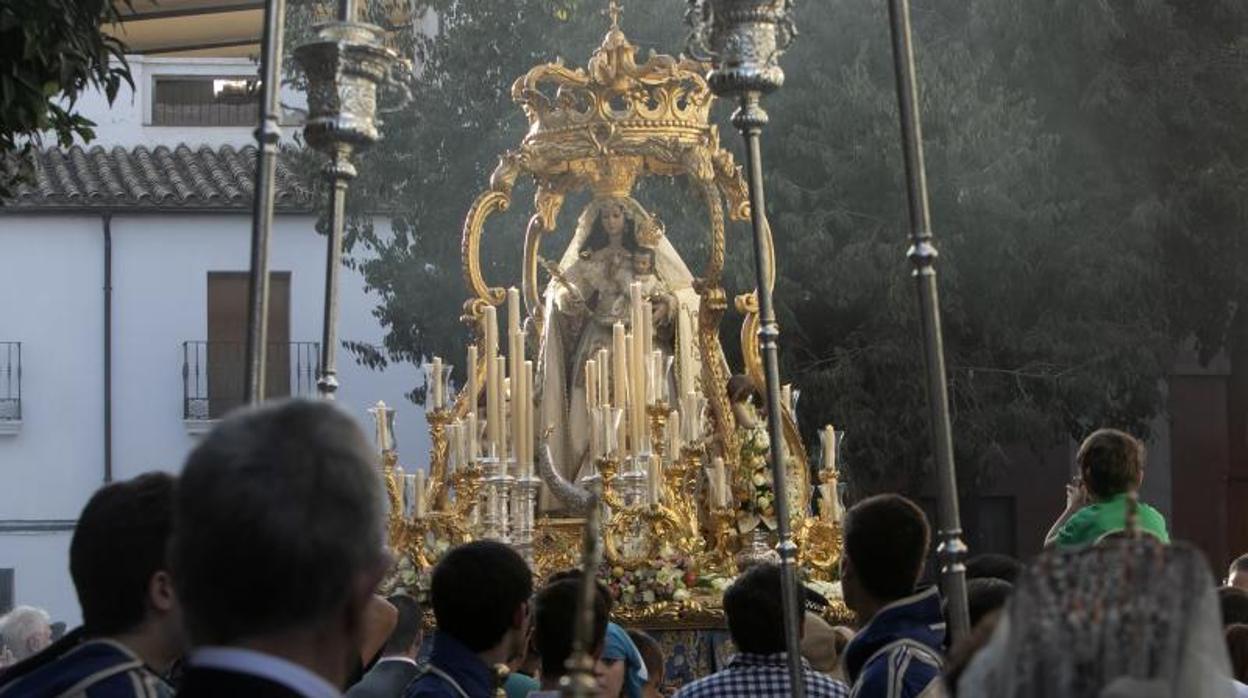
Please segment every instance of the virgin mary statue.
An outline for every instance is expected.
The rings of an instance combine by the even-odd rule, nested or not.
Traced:
[[[598,196],[581,212],[574,235],[545,291],[545,321],[539,353],[541,372],[540,423],[550,430],[548,444],[555,468],[566,479],[575,481],[585,468],[589,455],[589,421],[585,385],[585,360],[596,357],[599,349],[610,348],[614,323],[620,322],[630,329],[629,288],[634,281],[641,283],[643,294],[653,306],[655,348],[686,359],[675,366],[678,385],[682,376],[697,377],[700,364],[690,328],[696,327],[697,294],[692,287],[693,276],[657,223],[636,200],[627,196]]]

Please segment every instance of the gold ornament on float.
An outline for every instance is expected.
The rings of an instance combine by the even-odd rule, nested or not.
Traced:
[[[609,29],[584,68],[569,68],[559,61],[535,66],[514,82],[510,93],[530,124],[519,146],[502,154],[485,191],[477,195],[465,217],[461,245],[463,275],[469,292],[462,318],[473,330],[465,387],[428,415],[433,444],[424,501],[432,508],[415,522],[394,477],[397,456],[383,458],[391,504],[391,542],[417,569],[428,569],[449,542],[488,537],[512,544],[528,559],[539,579],[577,563],[585,502],[602,501],[605,558],[599,578],[617,594],[616,614],[626,621],[692,626],[722,624],[719,600],[747,537],[738,527],[741,502],[751,501],[749,480],[737,477],[745,434],[727,390],[733,374],[718,337],[730,294],[721,284],[726,252],[725,221],[749,218],[746,182],[709,119],[714,98],[705,79],[706,63],[652,53],[641,63],[619,24],[619,4],[611,2]],[[811,580],[832,581],[839,558],[840,521],[813,516],[808,462],[790,403],[782,406],[791,471],[790,500],[802,503],[795,514],[802,563]],[[654,177],[685,177],[706,211],[706,262],[691,272],[657,217],[632,197],[639,180]],[[519,289],[486,280],[481,257],[486,225],[494,214],[511,208],[514,185],[525,176],[537,186],[523,244]],[[734,303],[743,316],[740,379],[762,386],[756,290],[745,290]],[[542,243],[557,230],[565,198],[583,192],[591,197],[562,256],[543,256]],[[774,283],[774,256],[769,242],[763,262],[769,283]],[[834,600],[831,616],[844,621],[844,607]]]

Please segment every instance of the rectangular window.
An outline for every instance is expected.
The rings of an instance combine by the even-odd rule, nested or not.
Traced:
[[[155,77],[153,87],[151,124],[161,126],[256,126],[259,116],[260,84],[258,80],[241,77],[184,76]]]

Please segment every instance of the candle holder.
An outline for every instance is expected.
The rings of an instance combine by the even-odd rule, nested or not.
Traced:
[[[735,511],[729,507],[720,508],[711,504],[708,508],[708,528],[710,548],[707,557],[707,568],[726,576],[733,576],[736,572],[736,568],[733,553],[733,544],[736,537],[736,531],[735,527],[736,517]]]
[[[504,520],[500,520],[500,505],[499,501],[502,495],[501,486],[503,474],[499,471],[503,464],[498,458],[491,455],[481,459],[486,499],[482,520],[483,537],[501,541],[503,537],[506,524]]]
[[[454,513],[471,528],[475,528],[483,482],[482,477],[483,469],[478,465],[474,463],[459,467],[451,476],[451,482],[454,489]]]
[[[331,157],[322,171],[330,186],[330,210],[320,373],[317,383],[321,396],[332,399],[339,386],[336,371],[339,272],[342,266],[342,243],[345,225],[347,186],[357,173],[350,159],[355,153],[373,144],[380,137],[376,116],[380,88],[387,84],[402,84],[395,77],[396,71],[408,67],[395,51],[386,47],[384,30],[374,25],[356,21],[350,12],[342,12],[338,20],[317,26],[315,37],[295,50],[294,57],[306,74],[308,114],[304,127],[304,136],[309,145]]]
[[[636,506],[645,503],[648,478],[648,470],[651,454],[638,454],[631,457],[629,461],[630,465],[623,474],[619,475],[620,487],[625,507]]]
[[[534,564],[533,553],[533,543],[536,512],[536,498],[541,485],[541,479],[533,475],[526,475],[516,479],[515,486],[518,497],[519,510],[513,535],[513,543],[522,556],[532,569]]]
[[[670,410],[670,406],[664,401],[658,401],[646,407],[650,430],[651,450],[662,461],[667,449],[666,437],[666,431]]]
[[[797,533],[796,540],[798,547],[798,558],[810,577],[822,581],[836,581],[839,577],[839,567],[843,538],[841,522],[822,517],[817,518],[811,517],[804,520]]]
[[[615,482],[618,475],[619,460],[613,457],[607,456],[597,460],[597,466],[602,488],[602,502],[608,509],[617,510],[625,508],[626,504],[619,491],[615,486]]]
[[[445,408],[436,408],[425,412],[429,427],[431,440],[430,455],[430,476],[428,484],[428,500],[432,510],[439,511],[446,509],[448,492],[447,483],[447,470],[450,448],[447,432],[447,427],[454,419],[453,411]]]
[[[516,529],[516,523],[514,517],[518,508],[514,506],[513,497],[516,479],[513,475],[515,463],[514,458],[499,462],[499,474],[496,481],[499,492],[496,502],[498,508],[497,519],[500,523],[500,534],[498,540],[504,543],[512,544]]]
[[[388,506],[387,524],[389,539],[396,549],[403,549],[406,534],[403,524],[403,491],[396,472],[397,462],[397,453],[392,450],[382,452],[382,475]]]
[[[684,447],[679,454],[673,454],[671,463],[664,472],[665,480],[665,496],[668,507],[679,521],[686,536],[683,540],[682,552],[692,555],[699,549],[699,529],[696,496],[697,483],[700,464],[700,449]]]

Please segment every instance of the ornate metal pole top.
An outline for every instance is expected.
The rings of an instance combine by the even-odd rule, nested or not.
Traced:
[[[758,342],[764,366],[773,492],[779,493],[775,501],[782,594],[783,620],[790,694],[798,698],[805,696],[804,673],[800,652],[801,611],[798,596],[797,553],[790,526],[786,465],[788,461],[782,415],[778,352],[779,327],[775,315],[769,270],[770,232],[767,224],[761,157],[761,133],[769,118],[761,104],[761,96],[782,86],[785,77],[777,61],[797,33],[791,20],[792,0],[690,0],[686,18],[692,29],[688,49],[694,57],[714,64],[706,79],[713,93],[738,99],[739,107],[731,119],[745,141],[759,319]]]
[[[295,49],[295,57],[307,76],[309,115],[304,127],[305,136],[311,145],[322,152],[331,153],[339,146],[346,145],[356,149],[369,146],[379,138],[376,119],[379,87],[389,82],[392,71],[404,63],[397,53],[384,45],[384,31],[378,26],[352,20],[338,20],[319,25],[315,38]]]
[[[766,94],[784,85],[784,72],[777,62],[797,34],[792,18],[792,0],[688,0],[686,19],[692,29],[688,43],[689,54],[698,60],[712,62],[714,66],[707,79],[715,93],[721,96],[739,96],[749,93]]]

